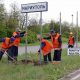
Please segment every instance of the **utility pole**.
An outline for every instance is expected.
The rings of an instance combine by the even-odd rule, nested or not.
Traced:
[[[72,15],[72,29],[73,27],[73,13]]]
[[[42,62],[42,58],[41,60],[42,54],[41,46],[42,34],[42,12],[40,12],[40,26],[41,28],[40,33],[41,37],[40,42],[40,65]]]
[[[60,34],[62,34],[61,27],[61,11],[60,14]]]
[[[77,10],[76,19],[76,47],[78,47],[78,12]]]

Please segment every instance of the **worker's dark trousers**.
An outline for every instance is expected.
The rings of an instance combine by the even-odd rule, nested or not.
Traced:
[[[18,47],[17,46],[13,46],[14,52],[13,50],[14,58],[17,62],[18,52]]]
[[[48,55],[43,56],[45,64],[46,63],[49,61],[51,62],[52,61],[51,58],[51,53],[46,54]],[[47,59],[48,59],[48,60],[47,61]]]
[[[13,61],[13,59],[10,59],[14,57],[13,50],[14,52],[13,46],[9,48],[8,51],[8,56],[9,54],[8,59],[8,61]]]
[[[4,52],[0,51],[0,59],[1,61],[3,54],[4,56]]]
[[[53,61],[61,61],[61,52],[63,51],[59,50],[54,50],[54,54]]]
[[[75,46],[71,45],[68,45],[68,48],[73,48]]]

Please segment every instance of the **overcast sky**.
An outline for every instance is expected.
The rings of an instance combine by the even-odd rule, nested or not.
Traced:
[[[59,14],[61,10],[62,16],[62,21],[66,21],[70,23],[72,22],[72,15],[71,17],[72,13],[74,15],[73,18],[73,22],[76,23],[76,13],[78,10],[79,14],[80,15],[80,14],[79,10],[80,12],[80,0],[4,0],[5,6],[9,12],[10,7],[9,9],[11,3],[12,3],[16,2],[19,6],[20,9],[22,3],[23,4],[33,3],[47,1],[48,3],[48,11],[47,12],[43,12],[43,19],[46,20],[52,20],[50,19],[54,20],[59,21]],[[40,15],[36,13],[37,16],[38,16]],[[33,17],[35,17],[38,18],[35,16]],[[79,15],[79,19],[80,17]]]

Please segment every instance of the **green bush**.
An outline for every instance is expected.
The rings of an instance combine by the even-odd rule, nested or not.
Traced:
[[[7,37],[11,37],[13,32],[11,31],[7,31]]]
[[[29,30],[28,33],[28,35],[24,36],[26,37],[21,38],[21,43],[25,43],[26,38],[28,43],[32,43],[36,42],[37,38],[36,37],[36,33],[33,32]]]
[[[5,29],[1,30],[0,31],[0,38],[3,38],[7,36],[7,33]]]

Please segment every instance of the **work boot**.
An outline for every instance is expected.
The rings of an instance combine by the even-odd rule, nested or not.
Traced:
[[[56,62],[57,61],[52,61],[52,64],[55,64]]]
[[[61,62],[59,61],[53,61],[52,64],[59,64]]]
[[[55,64],[58,64],[62,61],[56,61],[57,63]]]

